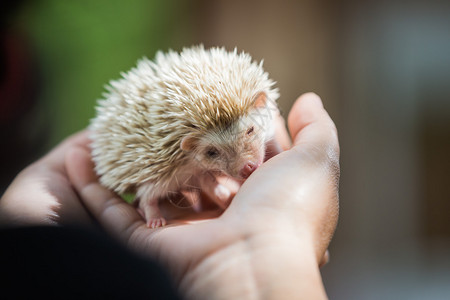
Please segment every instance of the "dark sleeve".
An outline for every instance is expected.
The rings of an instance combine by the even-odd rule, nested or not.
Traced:
[[[101,232],[77,228],[57,227],[32,227],[26,228],[4,229],[0,230],[0,295],[1,299],[41,298],[46,299],[52,298],[65,299],[180,299],[175,288],[166,272],[159,265],[128,250],[120,244]]]

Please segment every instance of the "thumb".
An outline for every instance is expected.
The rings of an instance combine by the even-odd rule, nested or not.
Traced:
[[[325,148],[332,148],[339,156],[339,150],[336,126],[324,108],[320,97],[314,93],[306,93],[299,97],[292,107],[288,117],[288,127],[295,145],[293,146],[309,144],[313,146],[328,146]]]
[[[328,163],[336,169],[336,177],[339,177],[339,157],[340,153],[337,130],[334,123],[324,108],[320,97],[314,93],[306,93],[299,97],[292,107],[288,117],[288,126],[293,142],[293,148],[301,149],[303,153],[309,153],[312,161],[320,161]]]

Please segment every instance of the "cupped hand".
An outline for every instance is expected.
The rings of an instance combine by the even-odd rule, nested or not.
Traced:
[[[307,299],[326,298],[321,279],[318,265],[326,250],[336,227],[338,212],[339,149],[335,126],[323,107],[320,98],[314,94],[305,94],[296,101],[289,115],[288,124],[293,143],[292,147],[267,161],[247,179],[225,212],[219,217],[192,222],[175,222],[162,228],[149,229],[134,207],[130,205],[100,185],[94,173],[88,149],[82,146],[70,150],[66,160],[69,177],[85,205],[104,228],[124,241],[131,247],[156,258],[167,267],[184,295],[188,298],[199,299],[254,299],[263,297],[268,299],[301,298]]]

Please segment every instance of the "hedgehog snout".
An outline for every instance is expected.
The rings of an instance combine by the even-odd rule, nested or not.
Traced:
[[[249,161],[245,163],[243,168],[240,171],[240,176],[245,179],[249,177],[260,165],[260,164],[261,163],[257,164],[251,161]]]

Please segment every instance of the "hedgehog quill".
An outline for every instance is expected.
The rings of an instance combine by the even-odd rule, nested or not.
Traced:
[[[226,202],[231,193],[215,179],[216,175],[224,174],[237,179],[246,179],[264,160],[266,145],[274,136],[273,114],[278,113],[276,101],[279,96],[278,91],[260,63],[253,61],[249,54],[217,48],[205,49],[202,45],[184,49],[179,53],[173,51],[157,53],[154,62],[144,58],[137,62],[137,66],[126,73],[122,73],[122,78],[110,82],[103,99],[98,101],[96,117],[91,121],[92,157],[102,185],[120,194],[128,192],[135,192],[139,208],[149,227],[154,228],[167,224],[158,207],[159,201],[166,199],[188,187],[194,185],[218,203]]]

